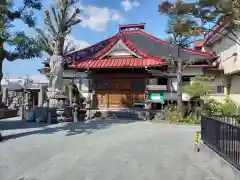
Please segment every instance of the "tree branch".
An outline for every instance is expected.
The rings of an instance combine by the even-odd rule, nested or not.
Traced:
[[[55,23],[58,27],[60,23],[60,20],[59,20],[56,12],[54,7],[52,5],[51,8],[52,12],[55,22]]]
[[[19,59],[19,54],[17,53],[13,53],[6,51],[4,51],[5,57],[7,60],[11,62],[16,60]]]
[[[6,12],[3,12],[8,18],[12,20],[17,19],[19,19],[21,17],[21,13],[17,11],[13,12],[12,12],[8,10],[4,11]]]
[[[38,32],[42,39],[46,44],[49,44],[49,38],[47,38],[47,37],[41,29],[37,28],[34,27],[34,29]]]
[[[57,34],[56,30],[54,26],[50,16],[49,11],[46,10],[44,14],[45,14],[44,20],[46,25],[48,25],[53,34]]]

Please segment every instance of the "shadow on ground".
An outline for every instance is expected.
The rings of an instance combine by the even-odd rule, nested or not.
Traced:
[[[17,120],[11,120],[7,119],[9,120],[0,120],[0,131],[5,130],[23,129],[35,128],[39,128],[47,126],[47,124],[43,124],[31,123],[25,121]]]
[[[63,125],[60,124],[54,125],[47,126],[46,124],[42,124],[30,123],[19,121],[15,121],[5,122],[6,124],[4,125],[4,121],[0,123],[1,131],[3,130],[16,129],[29,129],[29,131],[22,132],[14,134],[12,134],[4,136],[4,140],[7,140],[14,139],[30,135],[43,134],[51,134],[62,131],[66,131],[66,135],[64,136],[70,136],[84,133],[87,134],[91,134],[98,130],[100,130],[108,128],[114,125],[121,124],[131,123],[136,122],[136,120],[116,119],[112,119],[110,120],[93,120],[84,122],[72,123],[67,123]],[[32,128],[42,128],[37,130],[32,130]]]

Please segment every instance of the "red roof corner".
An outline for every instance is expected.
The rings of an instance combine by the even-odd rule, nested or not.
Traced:
[[[196,40],[194,43],[194,49],[197,50],[201,50],[202,46],[203,48],[204,40]]]
[[[225,28],[227,25],[227,24],[223,22],[219,22],[216,24],[215,25],[211,30],[211,31],[205,34],[204,37],[204,45],[206,43],[217,34],[218,34],[218,32]]]

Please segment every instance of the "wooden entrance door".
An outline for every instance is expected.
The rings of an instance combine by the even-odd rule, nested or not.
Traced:
[[[131,108],[133,107],[133,103],[137,101],[143,101],[144,99],[144,93],[140,93],[122,92],[96,92],[96,107],[100,109],[103,108]]]
[[[96,93],[96,97],[95,101],[96,107],[101,109],[102,108],[107,108],[108,98],[106,93]]]
[[[121,106],[121,93],[107,93],[108,97],[108,108],[120,108]]]

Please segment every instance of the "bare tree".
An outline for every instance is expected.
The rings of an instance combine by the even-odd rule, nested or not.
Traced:
[[[35,28],[38,33],[38,43],[39,41],[38,47],[47,53],[50,57],[50,72],[54,68],[54,64],[58,61],[60,61],[63,56],[72,51],[76,49],[72,41],[67,39],[67,36],[71,33],[72,27],[82,22],[79,16],[82,10],[76,7],[77,0],[57,0],[57,4],[51,5],[50,10],[45,10],[44,15],[44,23],[47,30],[38,28]],[[50,73],[49,82],[50,87],[52,82],[54,75]]]

